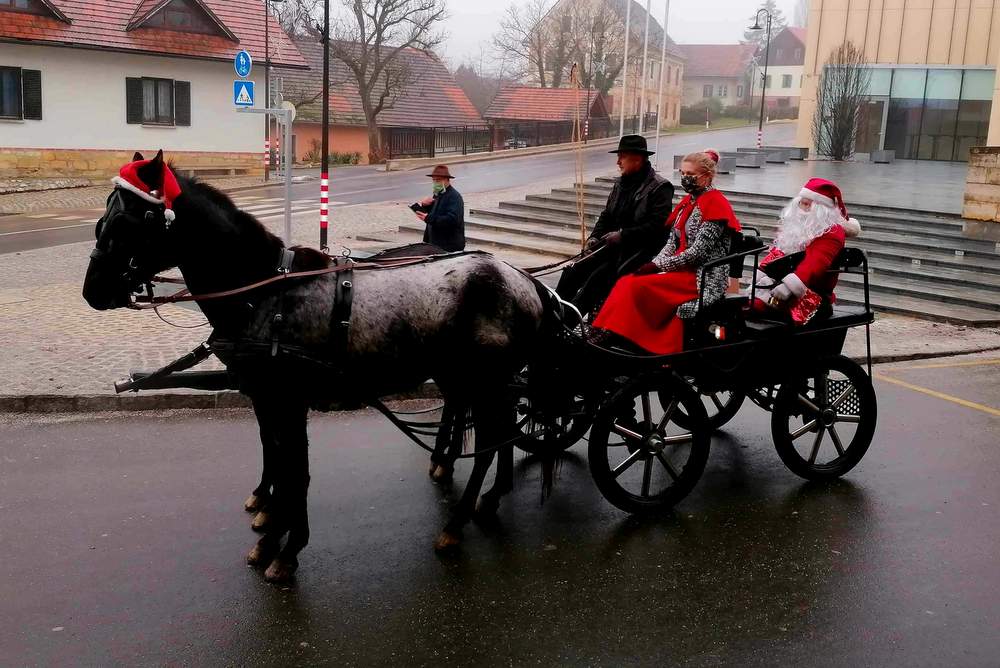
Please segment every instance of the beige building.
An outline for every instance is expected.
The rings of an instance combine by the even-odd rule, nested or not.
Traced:
[[[869,100],[865,107],[857,147],[859,154],[882,149],[895,149],[896,158],[967,161],[971,147],[985,144],[1000,145],[1000,107],[995,73],[1000,52],[1000,9],[997,0],[811,0],[797,137],[798,145],[814,147],[811,129],[818,77],[831,53],[848,39],[863,50],[872,70]]]

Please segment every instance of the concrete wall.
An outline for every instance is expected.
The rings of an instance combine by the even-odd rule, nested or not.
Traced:
[[[0,173],[38,168],[58,171],[60,175],[88,175],[119,159],[133,151],[161,148],[181,166],[204,164],[239,166],[261,171],[264,121],[262,115],[237,113],[232,104],[232,82],[235,77],[231,63],[159,57],[67,48],[9,44],[0,44],[0,65],[41,70],[43,120],[0,121]],[[191,82],[191,125],[187,127],[167,127],[125,123],[125,78],[145,76],[187,81]],[[258,107],[263,103],[262,77],[257,83]],[[262,75],[262,68],[255,68],[254,75]]]
[[[996,66],[1000,51],[1000,3],[996,0],[811,0],[797,138],[797,146],[812,146],[811,121],[815,107],[817,77],[832,52],[847,39],[863,49],[869,62],[881,64],[916,64],[962,66]],[[989,145],[1000,145],[1000,95],[994,95],[989,141]]]
[[[345,153],[359,152],[361,156],[361,164],[368,164],[369,145],[368,141],[367,128],[363,127],[338,125],[330,125],[328,139],[330,152]],[[305,156],[312,150],[312,141],[321,142],[322,136],[322,128],[320,123],[308,122],[295,122],[292,131],[296,139],[297,159],[304,162]]]

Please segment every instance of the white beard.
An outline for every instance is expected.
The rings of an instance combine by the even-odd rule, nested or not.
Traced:
[[[843,222],[843,218],[837,209],[814,202],[809,212],[805,212],[799,208],[800,197],[796,197],[791,202],[781,213],[779,230],[773,245],[787,255],[804,250],[812,241],[827,232],[832,226]]]

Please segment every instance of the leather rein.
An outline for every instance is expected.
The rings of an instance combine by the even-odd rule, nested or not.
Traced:
[[[155,309],[166,304],[219,299],[235,296],[286,280],[315,277],[325,275],[341,273],[350,270],[368,270],[389,269],[420,264],[428,261],[435,256],[415,256],[394,258],[376,262],[358,262],[348,258],[343,262],[321,269],[294,272],[279,270],[278,275],[244,286],[227,290],[195,295],[185,288],[169,295],[154,296],[148,284],[161,283],[184,284],[183,280],[178,278],[155,276],[147,283],[147,295],[136,296],[130,307],[137,310]],[[334,258],[335,262],[341,258]]]

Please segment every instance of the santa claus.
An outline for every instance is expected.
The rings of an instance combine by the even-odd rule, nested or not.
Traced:
[[[753,307],[755,311],[788,317],[796,324],[805,324],[824,306],[829,307],[835,300],[834,290],[839,275],[829,271],[848,238],[857,236],[860,232],[859,222],[849,216],[840,190],[833,182],[819,178],[811,178],[781,213],[780,227],[773,244],[762,261],[754,278],[756,298]]]

